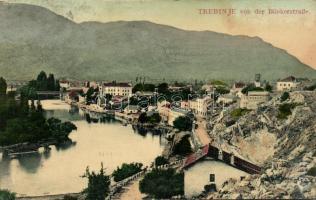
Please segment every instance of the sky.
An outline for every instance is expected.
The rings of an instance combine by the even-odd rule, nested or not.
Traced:
[[[214,0],[4,0],[5,2],[18,3],[24,3],[42,6],[47,8],[58,14],[71,18],[76,22],[93,21],[106,22],[123,20],[127,21],[140,20],[145,20],[153,22],[172,26],[187,30],[207,30],[235,35],[240,35],[257,36],[277,47],[284,49],[289,53],[295,56],[302,62],[316,69],[316,0]],[[231,15],[223,14],[201,14],[201,9],[235,9],[235,14]],[[269,14],[267,9],[296,10],[305,10],[303,14]],[[255,11],[264,10],[265,13]]]

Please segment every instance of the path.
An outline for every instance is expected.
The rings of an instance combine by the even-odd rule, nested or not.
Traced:
[[[197,123],[198,127],[195,131],[195,132],[198,137],[200,142],[201,142],[202,146],[209,145],[207,144],[211,143],[211,139],[206,130],[206,121],[202,119],[197,119]]]
[[[141,178],[138,179],[132,182],[131,183],[127,188],[124,188],[124,191],[119,197],[120,200],[139,200],[145,197],[147,195],[142,194],[139,190],[139,185]]]

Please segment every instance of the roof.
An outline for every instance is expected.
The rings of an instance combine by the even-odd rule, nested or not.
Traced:
[[[245,87],[245,83],[241,82],[236,82],[234,85],[235,88],[241,88]]]
[[[132,87],[131,84],[123,82],[118,83],[116,82],[110,82],[108,83],[107,83],[102,84],[106,87]]]
[[[296,80],[297,79],[293,76],[288,76],[290,77],[287,77],[283,79],[279,80],[282,82],[295,82]]]

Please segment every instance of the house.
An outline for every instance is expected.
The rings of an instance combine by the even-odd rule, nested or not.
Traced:
[[[297,88],[299,84],[299,82],[295,77],[291,76],[288,77],[281,80],[277,81],[277,91],[289,91],[293,90]]]
[[[162,118],[162,121],[167,122],[168,122],[169,113],[170,107],[170,103],[167,101],[161,101],[163,102],[158,102],[157,105],[158,112]]]
[[[212,102],[212,98],[210,96],[206,96],[204,97],[200,97],[193,100],[189,100],[189,107],[193,112],[196,115],[200,117],[205,117],[207,114],[208,107],[211,103]]]
[[[128,105],[126,108],[125,106],[124,113],[129,114],[137,114],[138,113],[140,109],[138,105]]]
[[[219,96],[219,98],[217,99],[217,103],[230,104],[236,101],[237,100],[236,96],[235,96],[231,94],[226,94]]]
[[[263,91],[249,91],[247,95],[245,95],[241,96],[240,103],[240,108],[253,109],[257,109],[259,105],[268,101],[270,97],[269,92]]]
[[[68,89],[70,86],[70,82],[66,80],[60,80],[59,83],[60,87],[63,88]]]
[[[102,85],[99,88],[100,94],[106,95],[104,94],[109,94],[113,96],[132,96],[132,85],[129,83],[123,83],[125,82],[118,83],[115,81],[107,83],[100,84]]]

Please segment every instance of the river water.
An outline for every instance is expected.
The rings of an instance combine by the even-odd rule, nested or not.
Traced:
[[[25,156],[15,159],[9,160],[5,160],[0,157],[0,188],[5,188],[17,193],[19,196],[28,195],[35,195],[58,194],[76,192],[82,191],[87,186],[87,180],[79,176],[84,174],[87,165],[92,170],[99,170],[102,162],[108,174],[123,163],[140,162],[149,166],[156,156],[161,154],[165,141],[162,136],[149,133],[139,133],[133,129],[130,125],[124,126],[119,122],[112,120],[107,120],[104,122],[88,122],[81,111],[70,109],[70,106],[58,100],[46,100],[42,101],[43,107],[47,112],[47,117],[56,117],[65,120],[70,120],[76,125],[78,129],[70,134],[73,144],[58,147],[52,146],[52,150],[48,153],[41,152],[37,154]]]

